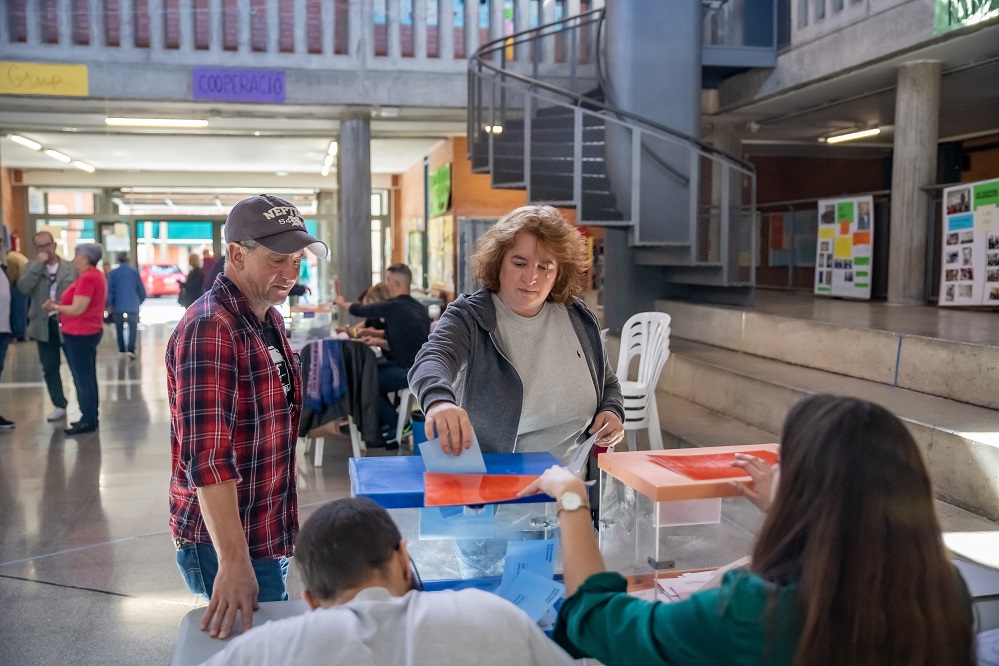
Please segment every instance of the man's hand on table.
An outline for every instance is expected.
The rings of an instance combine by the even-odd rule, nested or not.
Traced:
[[[259,608],[257,600],[259,588],[255,573],[250,559],[246,557],[231,563],[220,560],[218,573],[215,579],[211,598],[200,626],[202,631],[209,630],[211,637],[223,639],[229,637],[238,612],[241,617],[244,632],[251,628],[253,611]]]

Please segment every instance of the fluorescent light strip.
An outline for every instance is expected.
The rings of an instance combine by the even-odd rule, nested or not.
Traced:
[[[107,117],[104,122],[109,126],[144,127],[179,128],[205,128],[208,124],[208,120],[184,119],[164,119]]]
[[[73,161],[72,164],[75,167],[89,173],[94,173],[95,169],[96,168],[88,164],[81,161]]]
[[[863,130],[845,134],[829,137],[824,140],[828,144],[833,144],[870,137],[879,135],[881,131],[880,128],[873,128],[871,129]]]
[[[12,134],[7,137],[13,142],[35,151],[41,150],[41,144],[21,136]]]
[[[54,150],[48,149],[43,152],[54,159],[63,163],[69,164],[72,160],[69,156]]]
[[[324,164],[321,168],[320,172],[323,177],[328,176],[329,172],[329,165]]]
[[[337,141],[332,141],[329,146],[328,153],[331,156],[336,156],[338,152],[338,145]]]

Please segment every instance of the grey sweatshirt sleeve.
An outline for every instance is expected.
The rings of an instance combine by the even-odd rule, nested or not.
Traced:
[[[458,313],[455,308],[448,308],[444,313],[417,355],[408,377],[411,388],[418,398],[421,408],[425,413],[433,403],[440,401],[459,402],[454,390],[453,384],[458,374],[468,361],[470,354],[474,323],[467,314]]]
[[[604,360],[604,386],[602,399],[597,409],[597,413],[604,411],[610,411],[616,414],[623,422],[625,417],[623,403],[623,398],[620,383],[615,373],[610,364],[610,360],[605,347],[601,346],[602,355]]]

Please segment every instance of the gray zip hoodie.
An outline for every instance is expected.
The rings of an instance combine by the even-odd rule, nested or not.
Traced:
[[[490,292],[480,289],[470,295],[463,295],[449,305],[419,353],[408,375],[410,385],[424,411],[437,401],[453,402],[467,411],[483,453],[511,453],[514,449],[523,402],[523,386],[518,372],[500,349],[494,336],[498,324]],[[623,400],[619,383],[605,354],[596,317],[581,300],[575,298],[566,306],[569,316],[584,352],[597,395],[597,412],[611,411],[624,421]]]

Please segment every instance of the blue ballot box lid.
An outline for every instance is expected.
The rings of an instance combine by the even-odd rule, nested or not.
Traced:
[[[424,477],[425,469],[422,456],[386,456],[382,457],[349,458],[349,469],[352,495],[371,499],[386,509],[405,508],[420,508],[424,506]],[[483,454],[487,474],[539,475],[559,461],[548,452],[530,452],[505,454]],[[509,503],[533,503],[554,501],[545,494],[514,500]]]

